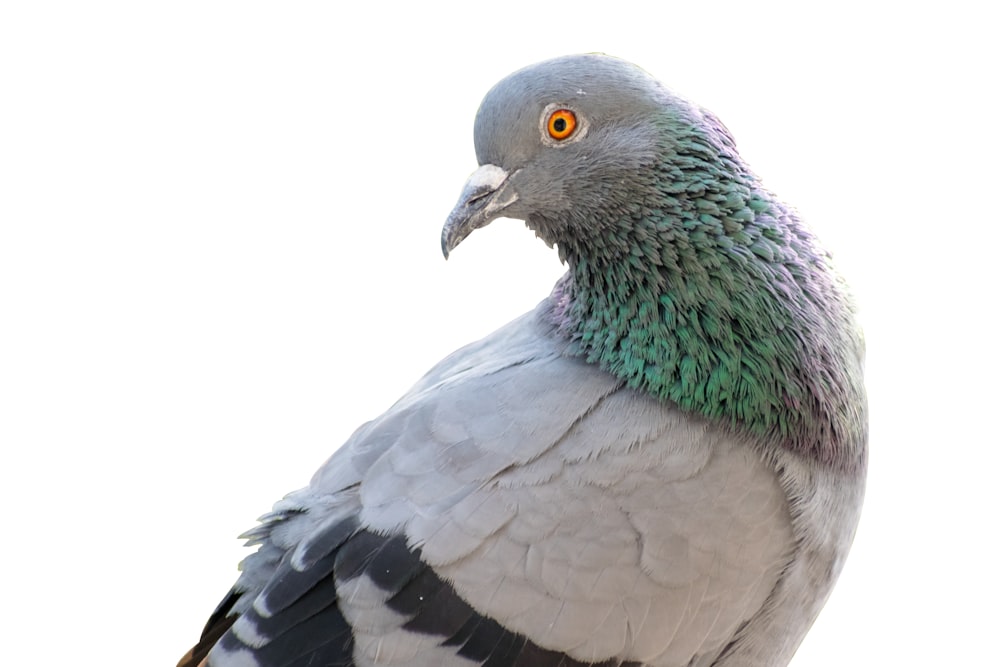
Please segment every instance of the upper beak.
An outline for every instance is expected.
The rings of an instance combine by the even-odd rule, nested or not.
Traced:
[[[518,199],[517,192],[510,186],[508,171],[489,163],[478,168],[469,178],[465,185],[457,203],[449,215],[443,228],[441,240],[442,251],[446,260],[451,252],[463,240],[476,229],[483,227],[502,215],[503,211]]]

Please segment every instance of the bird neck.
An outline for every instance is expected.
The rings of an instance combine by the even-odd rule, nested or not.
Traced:
[[[560,330],[567,334],[580,354],[639,389],[735,429],[838,466],[862,465],[865,419],[861,369],[862,343],[845,290],[822,252],[791,211],[778,204],[750,178],[721,180],[681,193],[652,188],[639,200],[640,216],[633,211],[597,226],[616,232],[559,245],[570,270],[553,292],[553,313]]]

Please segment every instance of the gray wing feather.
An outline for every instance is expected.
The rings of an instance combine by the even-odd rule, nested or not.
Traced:
[[[282,567],[307,572],[339,537],[330,531],[349,516],[373,535],[404,535],[407,543],[475,612],[526,638],[536,650],[557,651],[579,661],[630,660],[667,665],[686,665],[722,651],[740,627],[763,608],[791,554],[794,541],[788,504],[775,472],[754,449],[711,426],[621,385],[617,379],[566,354],[534,312],[444,360],[383,416],[361,427],[314,476],[310,486],[285,498],[265,525],[251,533],[264,546],[246,561],[238,587],[262,614],[274,613]],[[340,609],[355,631],[354,658],[360,663],[468,664],[436,636],[407,630],[407,616],[389,608],[394,596],[362,576],[336,581]]]

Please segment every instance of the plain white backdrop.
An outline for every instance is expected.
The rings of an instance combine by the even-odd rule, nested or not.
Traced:
[[[444,4],[200,2],[6,3],[0,11],[0,481],[4,519],[0,551],[6,663],[172,665],[195,640],[206,617],[231,584],[244,551],[236,537],[285,493],[299,487],[356,426],[384,410],[439,358],[534,306],[562,271],[556,256],[517,221],[501,220],[471,236],[446,263],[440,256],[439,229],[473,168],[472,123],[481,96],[502,76],[532,62],[567,53],[599,50],[631,60],[721,117],[764,182],[802,212],[837,256],[861,303],[869,346],[871,461],[868,500],[854,550],[834,595],[793,662],[795,666],[988,664],[997,630],[997,382],[998,146],[995,36],[987,19],[961,2],[793,4],[508,2]]]

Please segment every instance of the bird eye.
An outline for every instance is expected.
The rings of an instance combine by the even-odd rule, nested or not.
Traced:
[[[567,109],[557,109],[550,114],[547,121],[547,130],[550,137],[560,141],[565,139],[572,135],[576,128],[577,124],[576,114],[572,111]]]

